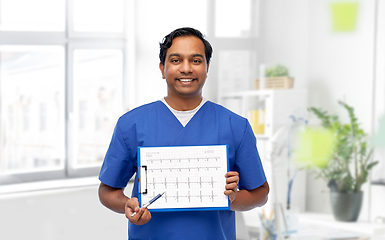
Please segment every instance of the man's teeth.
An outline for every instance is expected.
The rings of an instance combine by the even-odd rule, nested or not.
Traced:
[[[192,79],[179,79],[179,81],[184,82],[190,82],[194,80]]]

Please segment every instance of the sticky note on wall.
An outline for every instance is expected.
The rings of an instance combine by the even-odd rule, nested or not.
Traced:
[[[335,2],[330,5],[332,20],[332,27],[334,32],[348,32],[355,31],[357,23],[357,21],[359,5],[357,2]]]

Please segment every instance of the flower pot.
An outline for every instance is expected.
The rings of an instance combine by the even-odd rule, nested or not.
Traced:
[[[363,192],[353,193],[352,193],[331,192],[330,196],[332,209],[333,211],[334,218],[338,221],[350,222],[354,222],[358,219],[361,209],[363,197]]]

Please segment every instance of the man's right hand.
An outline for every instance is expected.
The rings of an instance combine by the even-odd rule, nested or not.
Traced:
[[[138,198],[131,198],[131,199],[124,195],[123,188],[114,188],[107,185],[102,182],[99,187],[99,198],[102,204],[108,208],[118,213],[125,214],[129,221],[134,224],[138,225],[142,225],[147,223],[151,219],[151,215],[148,209],[144,208],[145,207],[139,208]],[[131,217],[134,212],[137,212],[135,216]]]
[[[141,209],[139,206],[138,199],[134,197],[135,198],[128,199],[125,206],[125,214],[128,219],[130,222],[131,223],[138,225],[142,225],[145,224],[151,220],[151,215],[150,211],[146,208],[142,207]],[[132,217],[132,215],[136,212],[135,216]]]

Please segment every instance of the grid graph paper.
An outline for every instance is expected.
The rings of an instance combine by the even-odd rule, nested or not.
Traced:
[[[210,145],[208,146],[188,146],[166,147],[140,147],[138,150],[139,176],[140,186],[139,199],[141,206],[160,193],[166,192],[162,197],[149,206],[149,209],[163,211],[188,210],[229,209],[229,204],[228,197],[224,195],[226,180],[224,176],[228,170],[228,166],[227,145]]]

